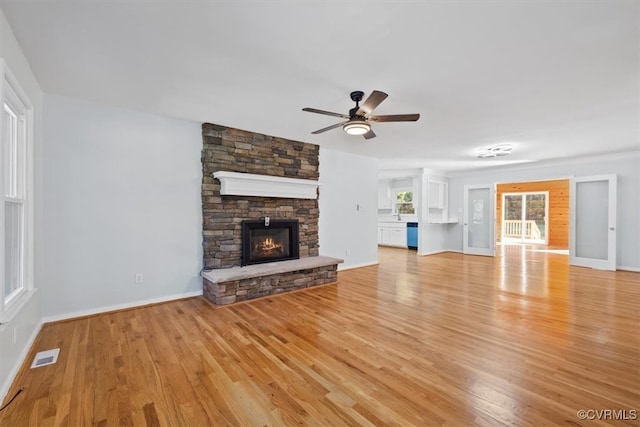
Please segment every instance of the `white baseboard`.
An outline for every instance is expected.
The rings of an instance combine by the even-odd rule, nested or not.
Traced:
[[[617,270],[635,272],[640,272],[640,268],[630,267],[621,266],[617,266],[616,268]]]
[[[422,253],[418,253],[419,256],[426,256],[438,254],[446,252],[450,252],[447,250],[439,250],[430,252]]]
[[[348,270],[365,267],[376,265],[380,263],[377,261],[374,262],[363,263],[357,264],[344,266],[344,264],[339,264],[338,267],[338,271],[343,271]]]
[[[31,349],[37,337],[41,330],[43,325],[43,321],[40,321],[36,328],[35,328],[21,352],[15,364],[9,373],[5,382],[0,389],[0,404],[3,402],[9,389],[13,383]]]
[[[139,301],[115,305],[96,308],[58,315],[50,316],[43,318],[43,323],[47,323],[54,322],[93,315],[114,311],[138,307],[141,306],[165,302],[192,297],[199,296],[203,294],[202,290],[182,294],[172,295],[155,298]]]
[[[455,253],[461,253],[463,252],[459,250],[443,249],[445,250],[441,250],[425,253],[418,253],[419,256],[426,256],[433,255],[437,254],[450,252]]]

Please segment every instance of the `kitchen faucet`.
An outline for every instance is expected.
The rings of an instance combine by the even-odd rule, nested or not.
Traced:
[[[401,221],[401,215],[400,211],[398,211],[397,216],[397,220],[400,221]]]

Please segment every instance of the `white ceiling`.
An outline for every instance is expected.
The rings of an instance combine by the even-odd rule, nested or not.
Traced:
[[[639,148],[639,102],[640,2],[635,0],[575,1],[275,1],[23,1],[0,0],[0,4],[44,91],[184,119],[219,124],[312,143],[334,149],[380,158],[382,168],[423,167],[448,171]],[[309,132],[336,123],[339,119],[300,111],[304,106],[344,113],[353,106],[348,93],[362,89],[367,95],[376,88],[390,95],[376,110],[376,114],[421,113],[421,119],[414,123],[373,123],[377,138],[368,141],[336,129],[317,136]],[[515,146],[513,155],[497,160],[474,158],[476,150],[507,141]]]

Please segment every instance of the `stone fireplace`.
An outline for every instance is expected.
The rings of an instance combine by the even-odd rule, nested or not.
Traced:
[[[317,182],[319,175],[319,146],[206,123],[202,127],[203,142],[202,159],[203,176],[202,189],[204,267],[203,278],[204,296],[214,304],[220,305],[336,281],[338,259],[319,256],[318,231],[319,208],[317,184],[310,195],[298,195],[297,186]],[[247,181],[249,191],[235,191],[233,183],[223,184],[229,176]],[[289,234],[274,229],[256,231],[259,223],[265,228],[287,223],[296,223],[289,229]],[[272,195],[267,191],[282,181],[294,190]],[[256,241],[251,242],[251,231],[255,232]],[[264,227],[265,218],[269,218],[269,227]],[[267,190],[254,192],[259,186]],[[250,240],[248,245],[242,246],[245,239]],[[255,182],[247,178],[260,177]],[[273,262],[279,257],[281,262]]]

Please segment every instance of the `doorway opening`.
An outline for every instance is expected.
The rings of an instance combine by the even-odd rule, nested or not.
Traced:
[[[496,245],[526,245],[539,250],[543,249],[565,251],[569,249],[570,199],[570,179],[556,179],[550,180],[502,183],[496,185],[496,216]]]

